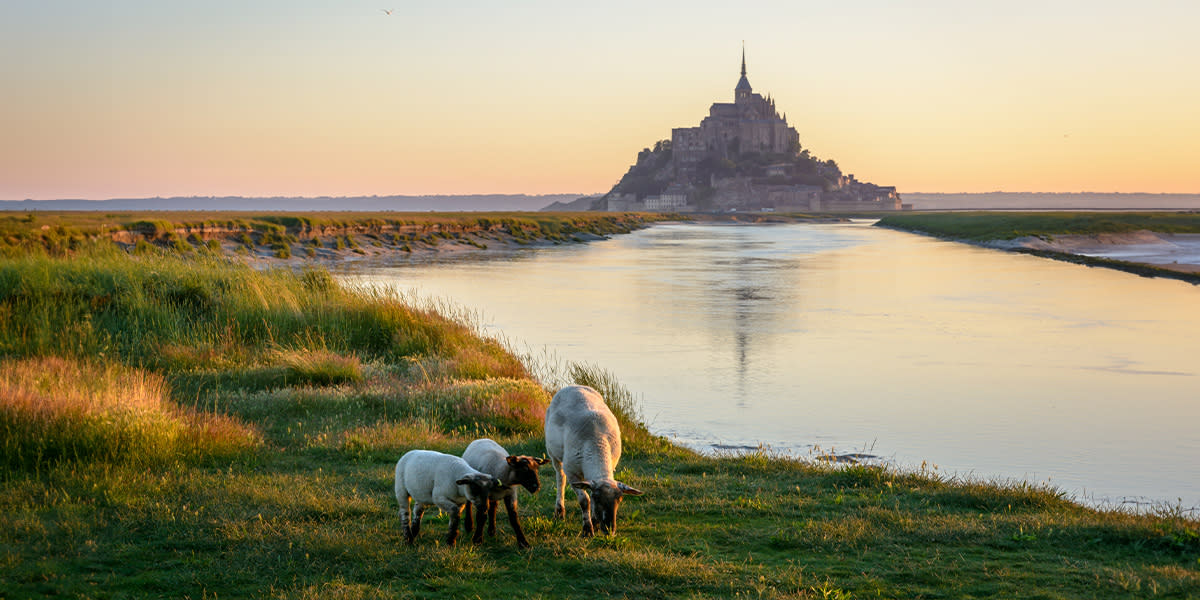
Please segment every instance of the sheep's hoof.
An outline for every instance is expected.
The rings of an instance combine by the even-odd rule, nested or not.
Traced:
[[[565,518],[565,508],[561,506],[556,506],[554,512],[554,518]]]

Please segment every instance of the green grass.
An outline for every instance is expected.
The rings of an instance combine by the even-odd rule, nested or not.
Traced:
[[[324,271],[262,271],[202,256],[93,254],[57,259],[40,256],[0,259],[0,399],[6,460],[0,463],[0,593],[1,597],[529,598],[562,597],[697,598],[1184,598],[1200,596],[1200,523],[1179,510],[1140,515],[1084,508],[1040,486],[948,480],[932,472],[908,473],[868,466],[836,467],[758,453],[708,457],[673,446],[642,428],[634,395],[597,366],[523,364],[459,313],[384,292],[344,289]],[[590,384],[606,394],[623,426],[625,449],[616,477],[647,493],[623,502],[616,537],[579,538],[578,508],[568,491],[568,520],[553,520],[553,475],[543,468],[543,491],[521,495],[522,524],[534,548],[519,551],[502,517],[498,538],[448,549],[441,543],[448,517],[429,515],[415,546],[404,546],[392,490],[393,464],[408,449],[427,448],[458,453],[475,437],[492,436],[514,453],[542,456],[542,418],[553,388],[570,381]]]
[[[1191,212],[944,212],[940,213],[919,213],[889,214],[881,217],[877,225],[910,231],[915,231],[947,238],[974,241],[1009,240],[1029,236],[1048,236],[1078,234],[1123,233],[1146,230],[1164,233],[1200,233],[1200,213]]]

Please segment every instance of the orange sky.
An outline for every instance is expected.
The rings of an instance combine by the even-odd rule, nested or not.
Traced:
[[[1200,192],[1200,80],[1193,24],[1200,22],[1200,3],[1188,1],[1110,2],[979,2],[862,0],[844,3],[754,2],[733,6],[708,2],[612,3],[584,8],[547,2],[462,2],[449,6],[397,6],[390,16],[377,3],[304,1],[243,3],[226,0],[200,4],[17,0],[0,5],[0,177],[0,199],[93,198],[193,195],[345,195],[600,192],[620,178],[640,149],[670,136],[671,127],[696,126],[713,101],[731,101],[744,38],[754,91],[772,95],[811,152],[866,180],[908,192],[1005,191]]]

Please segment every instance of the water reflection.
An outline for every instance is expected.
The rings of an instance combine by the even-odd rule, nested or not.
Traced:
[[[1199,367],[1193,358],[1200,327],[1195,308],[1200,292],[1190,285],[987,250],[863,226],[718,226],[670,225],[587,245],[549,248],[498,261],[464,261],[399,268],[355,267],[357,275],[453,300],[488,315],[505,338],[549,348],[565,359],[602,364],[642,397],[643,412],[654,430],[696,447],[769,445],[778,450],[803,454],[816,446],[843,454],[868,449],[906,465],[934,462],[946,471],[1051,482],[1073,493],[1118,499],[1130,495],[1200,505],[1200,484],[1189,477],[1200,443],[1192,425],[1200,415],[1193,391]]]

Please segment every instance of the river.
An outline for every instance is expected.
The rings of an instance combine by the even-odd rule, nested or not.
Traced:
[[[339,272],[350,281],[395,287],[425,297],[447,299],[480,315],[487,329],[519,349],[603,366],[635,393],[650,430],[702,451],[765,446],[777,452],[803,456],[865,454],[906,469],[926,468],[957,477],[1050,484],[1082,502],[1110,506],[1199,506],[1200,408],[1200,290],[1193,285],[991,250],[853,223],[830,225],[661,225],[598,242],[418,262],[358,263]]]

